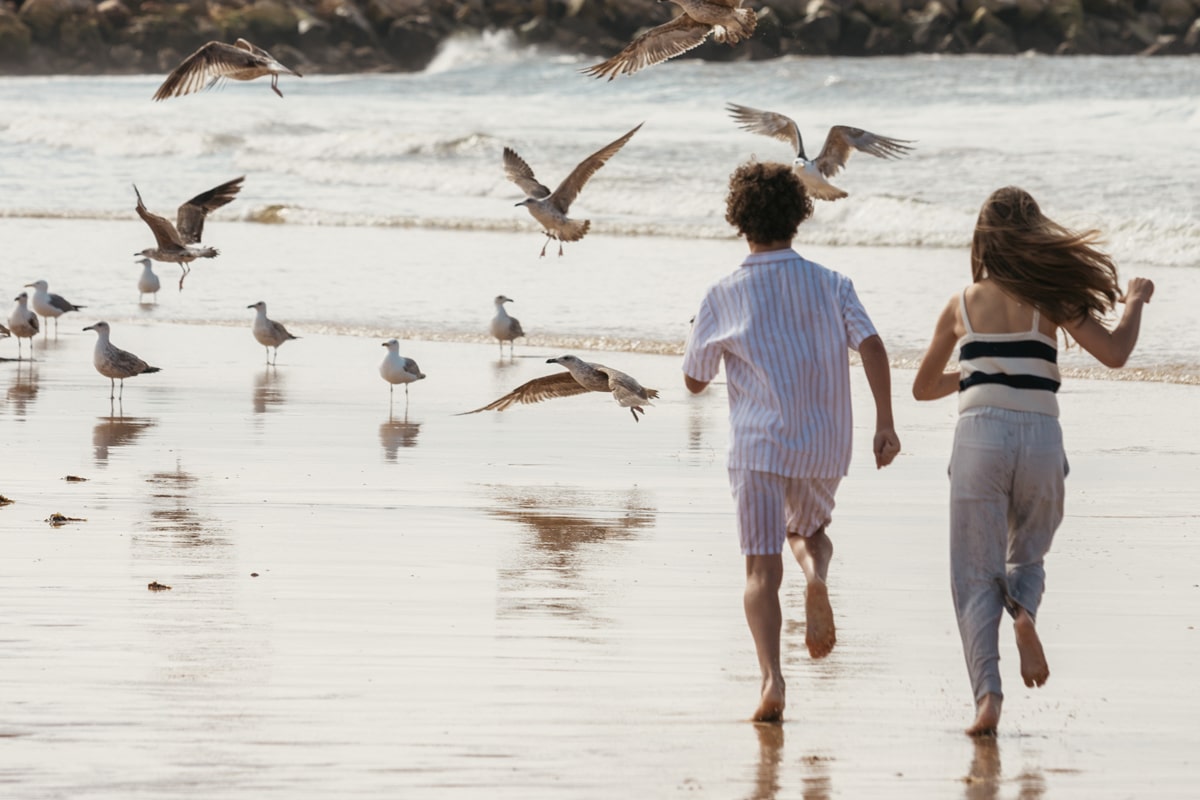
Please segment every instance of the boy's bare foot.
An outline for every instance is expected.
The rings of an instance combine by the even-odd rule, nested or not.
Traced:
[[[760,704],[752,716],[751,721],[756,722],[781,722],[785,705],[785,687],[782,681],[764,680]]]
[[[806,645],[812,658],[819,659],[828,655],[832,650],[836,642],[836,631],[827,587],[824,581],[819,579],[810,579],[806,588],[805,606],[806,618]]]
[[[999,695],[988,693],[978,705],[976,718],[973,724],[965,731],[967,735],[979,737],[986,736],[995,736],[1001,713],[1002,699]]]
[[[1014,628],[1020,660],[1020,669],[1023,680],[1027,687],[1039,687],[1045,684],[1049,676],[1049,669],[1042,645],[1033,619],[1025,609],[1021,609],[1014,620]]]

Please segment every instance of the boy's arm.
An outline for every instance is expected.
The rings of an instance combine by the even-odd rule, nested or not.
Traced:
[[[1143,305],[1150,302],[1154,289],[1153,283],[1149,279],[1135,278],[1129,282],[1124,300],[1125,309],[1121,319],[1111,331],[1090,316],[1079,322],[1062,323],[1062,327],[1088,352],[1106,366],[1116,368],[1123,366],[1136,345],[1139,333]]]
[[[876,429],[873,442],[873,448],[877,469],[889,465],[900,451],[900,442],[895,432],[891,398],[890,367],[886,350],[881,338],[877,335],[872,335],[862,341],[858,349],[874,400],[876,409]]]

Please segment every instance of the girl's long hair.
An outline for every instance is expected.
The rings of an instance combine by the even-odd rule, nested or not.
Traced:
[[[984,203],[975,229],[971,251],[972,276],[975,282],[988,277],[1010,296],[1028,303],[1057,324],[1083,320],[1089,316],[1099,320],[1112,310],[1120,296],[1116,266],[1108,255],[1093,246],[1101,238],[1098,230],[1074,232],[1045,217],[1031,195],[1023,189],[1009,186],[995,191]]]

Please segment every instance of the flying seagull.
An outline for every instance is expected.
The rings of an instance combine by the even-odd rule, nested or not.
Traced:
[[[137,286],[139,293],[139,303],[141,303],[145,294],[149,293],[154,296],[155,303],[157,303],[157,293],[160,289],[161,283],[159,277],[152,271],[152,262],[150,258],[142,257],[137,263],[143,264],[143,270],[138,280]]]
[[[394,385],[399,384],[405,384],[406,403],[408,396],[408,384],[426,378],[425,374],[421,372],[416,362],[410,358],[399,355],[399,341],[393,338],[381,344],[387,348],[388,352],[379,368],[380,376],[390,384],[390,396],[394,396]]]
[[[558,363],[569,371],[537,378],[523,384],[504,396],[483,407],[463,414],[471,414],[489,410],[502,411],[517,403],[533,403],[548,399],[571,396],[593,391],[611,393],[620,406],[630,408],[635,421],[639,421],[638,412],[644,413],[644,405],[652,405],[649,401],[658,397],[658,390],[643,388],[638,381],[627,374],[597,363],[585,362],[572,354],[548,359],[546,363]]]
[[[900,158],[912,150],[911,140],[901,140],[875,134],[858,128],[841,125],[831,127],[819,155],[810,161],[806,156],[799,128],[795,121],[783,114],[751,108],[728,102],[726,109],[744,130],[768,136],[790,144],[795,154],[793,169],[803,182],[809,194],[818,199],[833,201],[846,197],[847,193],[828,182],[827,178],[834,176],[845,166],[854,149],[884,159]]]
[[[255,339],[266,348],[268,364],[274,365],[275,359],[271,358],[270,348],[275,348],[275,356],[277,360],[278,347],[285,342],[300,338],[288,332],[282,324],[267,318],[265,302],[259,301],[246,307],[256,309],[256,317],[252,325],[252,332]]]
[[[515,302],[504,295],[497,295],[494,299],[496,314],[491,323],[490,329],[491,333],[499,342],[501,356],[503,352],[503,342],[507,340],[510,344],[510,356],[516,338],[525,336],[519,320],[508,315],[504,307],[504,303]]]
[[[200,47],[171,72],[153,96],[155,101],[181,96],[212,87],[225,78],[243,81],[253,80],[267,75],[271,75],[271,88],[279,97],[283,96],[277,85],[281,74],[303,77],[300,73],[280,64],[270,53],[239,37],[233,45],[214,41]]]
[[[57,318],[65,313],[80,310],[86,307],[73,304],[61,296],[48,292],[48,283],[44,280],[38,280],[32,283],[26,284],[26,287],[34,288],[35,292],[30,300],[30,305],[35,312],[43,317],[43,321],[53,318],[55,322],[55,333],[57,337]]]
[[[110,401],[114,397],[115,381],[120,380],[121,384],[120,395],[123,395],[123,379],[142,374],[157,373],[161,368],[150,366],[134,354],[116,347],[109,342],[110,328],[108,322],[101,321],[82,329],[86,330],[96,330],[98,337],[94,352],[94,366],[101,375],[110,378]]]
[[[620,74],[631,75],[643,68],[655,65],[693,49],[701,44],[711,34],[715,41],[733,45],[753,34],[757,21],[755,11],[741,7],[744,0],[658,0],[658,2],[674,2],[684,12],[671,20],[640,35],[614,57],[581,71],[596,78],[607,76],[610,81]]]
[[[241,176],[191,198],[178,208],[176,224],[146,209],[136,185],[133,187],[137,196],[137,212],[150,228],[156,239],[156,247],[146,249],[134,254],[160,261],[178,263],[182,270],[179,287],[182,291],[184,279],[190,271],[189,263],[198,258],[212,258],[220,253],[215,248],[199,245],[206,215],[232,201],[241,188],[245,176]]]
[[[550,240],[559,240],[559,256],[562,256],[562,242],[581,240],[589,230],[590,220],[574,220],[566,217],[571,205],[587,182],[641,127],[640,123],[629,132],[589,156],[577,165],[553,192],[535,178],[533,171],[523,159],[509,147],[504,147],[503,156],[506,177],[526,193],[527,198],[516,205],[526,207],[537,222],[542,225],[547,239],[539,255],[543,256]]]
[[[40,330],[37,314],[27,306],[28,296],[27,292],[22,292],[14,299],[17,305],[11,313],[8,320],[8,329],[12,336],[18,337],[18,361],[21,357],[21,338],[31,338],[31,360],[33,360],[33,346],[32,339]]]

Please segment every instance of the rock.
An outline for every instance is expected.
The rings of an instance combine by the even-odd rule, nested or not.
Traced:
[[[975,43],[971,51],[978,54],[997,55],[1012,55],[1018,52],[1011,34],[1002,34],[992,31],[986,31]]]
[[[858,0],[857,6],[878,26],[889,26],[895,23],[901,17],[902,9],[900,0]]]
[[[103,0],[96,7],[96,13],[105,24],[111,28],[116,29],[125,27],[132,17],[132,11],[120,0]]]
[[[865,45],[873,27],[871,21],[862,11],[855,9],[845,14],[842,19],[841,32],[838,42],[836,53],[844,55],[864,55]]]
[[[934,52],[945,37],[954,28],[954,16],[946,6],[939,0],[931,0],[920,12],[909,12],[906,17],[912,30],[912,41],[920,51]]]
[[[1184,44],[1189,52],[1200,52],[1200,18],[1198,18],[1190,27],[1183,39]]]
[[[86,0],[26,0],[20,8],[18,15],[32,32],[33,40],[39,42],[54,43],[61,25],[65,20],[94,14],[93,6]]]
[[[1162,18],[1165,31],[1184,34],[1197,17],[1198,9],[1188,0],[1161,0],[1155,11]]]
[[[9,65],[23,64],[27,59],[32,41],[32,31],[18,16],[5,6],[0,6],[0,64]]]
[[[441,42],[441,37],[434,26],[423,22],[422,18],[397,20],[390,25],[385,41],[385,48],[402,69],[412,71],[424,69],[433,59],[437,52]]]

